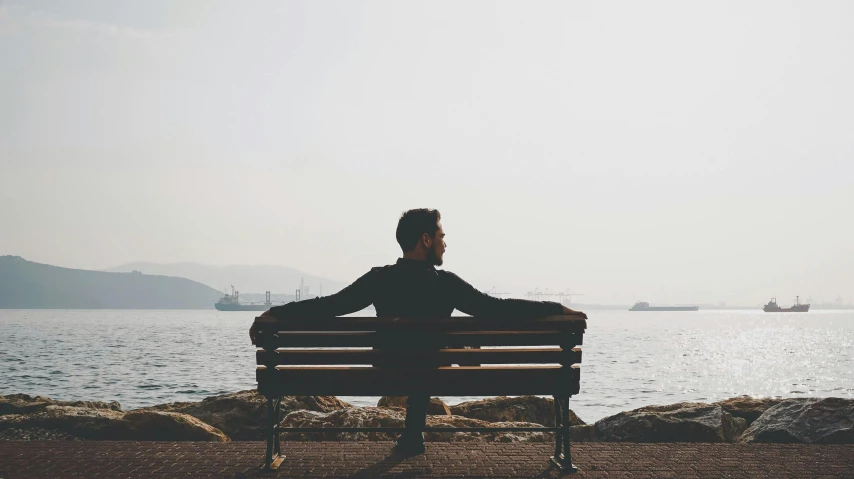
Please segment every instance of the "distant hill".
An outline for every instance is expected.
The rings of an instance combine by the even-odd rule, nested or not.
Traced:
[[[212,309],[214,303],[222,296],[218,291],[208,286],[185,278],[160,276],[137,273],[118,273],[72,269],[31,262],[17,256],[0,256],[0,308],[43,309]]]
[[[299,287],[301,278],[306,286],[310,288],[310,294],[317,295],[322,284],[324,296],[336,292],[347,285],[338,282],[308,274],[293,268],[275,265],[240,265],[214,266],[195,263],[178,263],[162,264],[143,262],[134,262],[105,270],[112,272],[129,272],[135,270],[148,274],[182,277],[194,280],[220,290],[233,284],[241,293],[262,293],[269,290],[274,294],[291,294]]]

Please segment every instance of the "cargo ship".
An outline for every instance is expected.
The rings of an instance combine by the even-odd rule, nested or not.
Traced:
[[[796,296],[796,302],[792,307],[788,308],[782,308],[776,303],[776,298],[772,298],[766,305],[764,305],[763,311],[768,312],[808,312],[810,304],[799,304],[799,296]]]
[[[700,306],[650,306],[648,302],[637,302],[633,307],[628,310],[631,311],[698,311]]]
[[[235,291],[233,284],[231,287],[232,293],[230,294],[226,293],[215,305],[215,309],[222,311],[267,311],[272,305],[270,298],[270,291],[266,291],[266,301],[263,303],[239,303],[239,291]]]

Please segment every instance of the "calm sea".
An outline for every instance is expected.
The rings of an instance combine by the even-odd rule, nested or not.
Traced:
[[[583,346],[582,391],[571,400],[571,407],[587,422],[639,406],[687,401],[714,401],[738,395],[798,397],[854,397],[854,311],[814,311],[807,313],[766,313],[759,311],[659,312],[591,311]],[[117,400],[127,409],[175,401],[198,401],[205,397],[254,387],[255,349],[249,342],[248,329],[256,313],[204,311],[0,310],[0,394],[25,393],[67,400]],[[377,397],[341,397],[356,405],[375,405]],[[449,405],[476,398],[445,397]]]

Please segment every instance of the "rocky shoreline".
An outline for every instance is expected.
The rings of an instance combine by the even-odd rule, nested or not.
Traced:
[[[683,403],[645,407],[621,413],[587,424],[572,412],[571,419],[571,439],[575,442],[668,442],[850,444],[854,444],[854,399],[832,398],[755,398],[741,396],[713,403]],[[23,394],[0,396],[0,440],[141,440],[230,442],[264,440],[266,399],[252,390],[205,398],[199,402],[182,402],[124,411],[117,402],[63,401]],[[553,399],[531,396],[494,398],[449,406],[434,398],[428,412],[428,427],[523,427],[554,424]],[[405,415],[405,398],[383,397],[376,407],[356,407],[331,396],[295,396],[282,399],[283,426],[318,427],[402,427]],[[536,432],[454,433],[428,433],[427,441],[464,442],[547,442],[553,440],[553,434]],[[281,435],[286,440],[390,440],[392,435],[381,433],[290,433]]]

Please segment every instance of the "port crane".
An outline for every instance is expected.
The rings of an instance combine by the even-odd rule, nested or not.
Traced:
[[[497,297],[499,298],[503,296],[501,295],[507,295],[510,293],[504,292],[499,292],[496,287],[492,287],[489,291],[485,292],[490,296]]]
[[[584,293],[570,293],[568,287],[566,290],[554,293],[550,292],[548,288],[541,292],[538,287],[533,290],[526,293],[526,298],[530,300],[544,300],[548,301],[554,298],[561,303],[566,302],[571,305],[573,296],[584,296]]]

